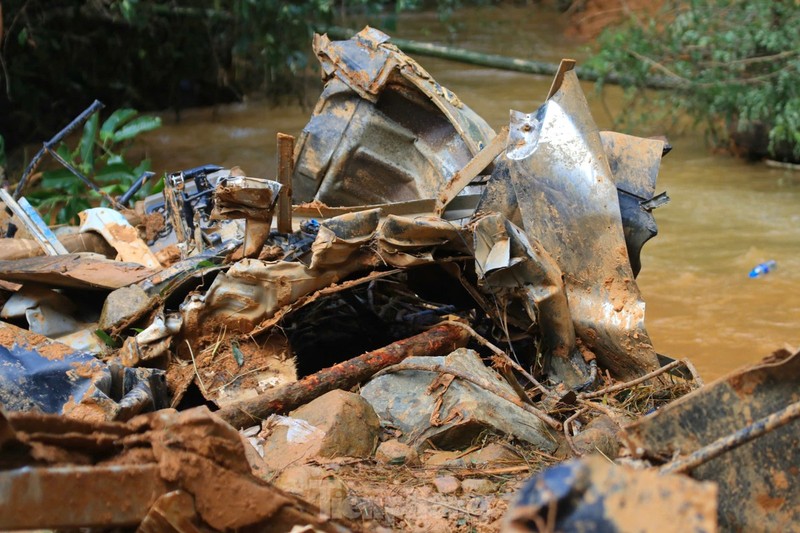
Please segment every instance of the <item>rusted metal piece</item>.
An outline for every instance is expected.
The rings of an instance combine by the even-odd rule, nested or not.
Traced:
[[[138,524],[161,493],[165,492],[165,486],[160,478],[158,464],[141,465],[30,467],[0,472],[0,529],[5,531],[27,529],[130,526]]]
[[[331,41],[324,35],[315,37],[313,46],[322,66],[325,88],[297,144],[293,188],[297,202],[316,200],[330,206],[367,205],[436,197],[444,183],[473,158],[495,135],[487,123],[460,101],[456,95],[440,85],[412,59],[390,44],[388,36],[372,28],[366,28],[352,39],[345,41]]]
[[[154,274],[153,270],[136,263],[128,263],[75,254],[48,257],[44,256],[10,261],[0,261],[0,279],[18,282],[33,282],[53,287],[67,287],[85,289],[112,290],[138,282]]]
[[[644,326],[644,308],[628,257],[616,189],[600,136],[574,71],[567,71],[552,97],[534,115],[512,111],[509,142],[506,154],[509,174],[518,202],[524,228],[530,240],[536,240],[555,258],[564,276],[570,311],[577,335],[598,358],[600,363],[620,379],[631,379],[658,368],[658,361]]]
[[[249,426],[273,414],[280,414],[288,412],[334,389],[348,389],[361,382],[366,380],[379,371],[412,356],[431,356],[448,354],[457,348],[465,346],[469,336],[463,329],[444,323],[419,334],[330,367],[294,383],[290,383],[268,391],[256,398],[225,407],[216,414],[236,428]]]
[[[655,413],[626,427],[629,448],[639,455],[661,461],[677,459],[668,470],[690,468],[694,479],[718,481],[720,487],[719,520],[721,529],[727,531],[783,531],[800,522],[800,478],[797,474],[800,456],[797,440],[800,423],[796,418],[800,393],[797,384],[800,379],[800,352],[792,354],[784,350],[755,365],[734,372],[662,408]],[[731,443],[738,447],[726,449]],[[755,434],[757,438],[745,442]]]
[[[717,532],[716,507],[717,488],[715,483],[699,482],[679,475],[661,475],[651,470],[638,470],[616,465],[600,455],[558,464],[535,476],[524,485],[509,508],[500,530],[504,533],[550,532],[555,531],[605,532],[682,533],[689,530],[698,533],[713,533]]]
[[[24,171],[14,191],[13,196],[14,199],[19,199],[21,196],[28,179],[34,172],[40,163],[44,156],[48,152],[69,134],[77,128],[92,115],[102,109],[105,106],[100,101],[96,100],[47,142],[43,143],[43,146],[32,159]]]
[[[214,191],[214,206],[211,215],[211,220],[220,220],[245,219],[245,233],[241,251],[235,258],[258,256],[269,236],[274,210],[282,187],[280,183],[270,180],[233,175],[219,180]]]
[[[278,219],[277,228],[280,233],[289,233],[293,231],[292,226],[292,204],[293,200],[292,187],[292,176],[294,172],[294,148],[295,140],[294,136],[278,132],[277,137],[278,169],[278,181],[282,186],[278,202]]]
[[[795,420],[800,418],[800,402],[795,402],[787,407],[760,419],[728,436],[718,439],[712,443],[697,450],[685,458],[681,458],[664,465],[661,469],[661,473],[681,473],[690,472],[695,468],[735,448],[760,437]]]
[[[468,163],[451,177],[441,190],[439,194],[434,212],[435,216],[441,216],[447,206],[453,199],[497,158],[506,148],[506,144],[508,139],[508,128],[504,127],[499,134]]]

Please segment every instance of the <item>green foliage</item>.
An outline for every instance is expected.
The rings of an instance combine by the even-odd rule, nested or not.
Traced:
[[[124,108],[114,111],[100,126],[98,113],[93,114],[84,125],[83,133],[76,147],[72,150],[63,142],[56,151],[61,157],[96,184],[106,193],[112,196],[118,196],[126,192],[141,174],[150,169],[150,162],[147,158],[134,166],[125,159],[125,153],[132,140],[142,133],[161,127],[161,118],[149,116],[138,116],[138,111]],[[27,199],[43,213],[55,218],[57,223],[78,223],[78,212],[103,203],[100,195],[86,186],[79,178],[66,168],[44,171],[37,188],[26,194]],[[136,196],[143,197],[155,191],[152,184],[147,184]]]
[[[309,61],[313,31],[355,15],[361,20],[373,20],[385,14],[423,7],[435,7],[443,19],[461,4],[462,0],[230,0],[108,0],[88,2],[81,0],[3,0],[4,37],[0,52],[0,117],[0,132],[12,146],[49,137],[68,119],[87,107],[87,95],[117,107],[130,107],[144,110],[195,107],[239,99],[248,94],[287,95],[303,102],[306,80],[316,80],[316,61]]]
[[[800,5],[794,0],[665,0],[663,12],[649,21],[632,20],[621,28],[607,30],[600,38],[599,51],[589,63],[590,67],[605,75],[613,72],[630,76],[632,82],[626,91],[627,103],[649,101],[649,109],[659,109],[670,117],[686,113],[698,123],[705,125],[712,140],[718,145],[727,146],[732,140],[751,149],[762,143],[762,154],[756,149],[752,155],[768,155],[779,158],[800,158]],[[653,75],[671,78],[680,85],[677,89],[644,96],[645,78]],[[625,105],[629,112],[635,106]]]

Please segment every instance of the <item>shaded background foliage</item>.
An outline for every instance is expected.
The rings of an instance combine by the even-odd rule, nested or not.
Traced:
[[[405,10],[434,7],[443,19],[463,5],[502,3],[498,0],[157,0],[1,0],[3,33],[0,39],[0,137],[10,149],[25,142],[47,139],[95,98],[105,101],[109,110],[127,106],[141,111],[186,108],[236,100],[255,94],[304,101],[307,80],[316,78],[316,62],[309,57],[312,32],[332,23],[356,26],[366,21],[393,31],[392,17]],[[597,44],[598,53],[589,65],[602,73],[623,73],[633,81],[626,91],[632,104],[624,108],[646,122],[689,115],[717,145],[730,146],[748,156],[800,160],[800,4],[795,0],[657,0],[663,9],[650,18],[653,8],[632,15],[626,23],[609,27]],[[612,0],[550,0],[553,4],[574,14],[593,5],[613,11]],[[684,84],[683,89],[645,93],[645,78],[652,75],[672,77]],[[624,8],[642,3],[632,0],[619,0]]]
[[[211,0],[2,0],[2,95],[0,99],[0,132],[9,146],[48,137],[97,97],[111,109],[124,106],[144,110],[193,107],[240,99],[246,94],[261,93],[302,98],[304,74],[308,74],[311,37],[315,29],[352,14],[372,16],[422,7],[422,0],[312,0],[235,0],[226,2]],[[459,0],[433,0],[425,7],[435,7],[443,17],[459,5]]]
[[[602,73],[625,72],[633,79],[626,92],[630,105],[625,108],[640,120],[653,120],[659,116],[674,119],[686,114],[705,129],[714,145],[728,147],[740,155],[755,159],[770,157],[785,160],[800,160],[800,4],[795,0],[665,0],[661,9],[652,17],[632,16],[624,25],[606,30],[599,39],[599,51],[589,65]],[[670,77],[680,84],[678,89],[658,92],[645,92],[645,78],[652,74]]]

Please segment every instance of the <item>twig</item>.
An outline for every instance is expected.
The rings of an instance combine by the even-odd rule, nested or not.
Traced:
[[[518,466],[503,467],[488,469],[466,469],[455,472],[457,475],[464,476],[481,476],[498,475],[518,473],[532,470],[532,467],[528,465],[516,465]]]
[[[590,399],[627,389],[653,378],[681,365],[686,364],[681,360],[676,360],[658,369],[633,380],[588,393],[582,393],[578,394],[578,399]]]
[[[445,503],[436,501],[418,498],[414,498],[417,500],[434,505],[445,507],[474,517],[481,517],[484,516],[480,513],[473,512],[462,508]]]
[[[200,375],[196,363],[192,348],[188,340],[185,340],[186,343],[189,350],[195,374],[198,379],[199,384],[201,389],[204,396],[206,396],[207,392],[206,388]]]
[[[457,321],[449,320],[444,322],[450,324],[460,327],[466,331],[481,344],[488,348],[499,357],[510,364],[513,368],[519,372],[544,394],[549,397],[553,393],[545,387],[519,364],[511,358],[502,350],[475,331],[473,328],[468,325]]]
[[[577,458],[582,455],[577,449],[574,444],[572,436],[570,433],[571,424],[580,416],[585,413],[587,409],[585,407],[578,410],[565,421],[563,425],[563,431],[567,442],[570,448]]]
[[[555,430],[558,431],[562,430],[562,424],[534,406],[522,402],[496,385],[484,379],[474,376],[456,368],[436,365],[433,366],[404,362],[387,368],[378,373],[377,376],[388,373],[392,373],[406,370],[425,371],[452,375],[457,378],[471,383],[527,411]]]

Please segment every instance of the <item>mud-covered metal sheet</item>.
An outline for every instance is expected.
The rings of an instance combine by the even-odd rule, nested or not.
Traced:
[[[90,420],[125,420],[139,413],[164,408],[168,403],[163,371],[155,369],[138,369],[124,368],[121,364],[103,363],[90,354],[77,351],[66,345],[0,321],[0,406],[11,411],[27,411],[34,410]]]
[[[511,112],[509,140],[506,156],[509,175],[519,206],[524,229],[531,241],[538,241],[557,262],[564,275],[570,309],[577,335],[598,358],[601,364],[621,379],[632,378],[658,368],[657,358],[644,326],[644,304],[635,281],[627,251],[616,187],[599,132],[594,122],[574,70],[564,72],[563,81],[549,100],[534,113]]]
[[[321,64],[326,85],[309,122],[298,139],[293,180],[293,196],[297,202],[316,200],[331,206],[378,204],[436,197],[441,187],[494,137],[495,133],[485,121],[460,101],[456,95],[440,85],[417,63],[388,42],[388,36],[373,28],[366,28],[352,39],[345,41],[331,41],[324,35],[314,37],[314,50]]]
[[[697,481],[678,475],[663,475],[651,470],[635,470],[614,464],[604,457],[594,456],[559,464],[548,469],[528,481],[520,490],[505,517],[501,533],[524,533],[534,531],[555,531],[591,533],[631,532],[652,533],[685,532],[712,533],[717,532],[716,513],[716,500],[717,488],[714,483]]]
[[[67,255],[35,257],[9,261],[0,261],[0,279],[19,283],[27,281],[53,287],[112,290],[135,283],[155,274],[155,271],[138,264],[110,260],[93,255],[67,254]]]
[[[686,456],[800,400],[800,354],[781,351],[757,364],[726,376],[662,408],[655,413],[626,427],[630,449],[655,460],[668,461],[678,455]],[[800,420],[796,420],[695,467],[690,473],[696,479],[717,481],[719,485],[719,523],[722,531],[789,531],[796,527],[800,520],[800,449],[798,443]]]

